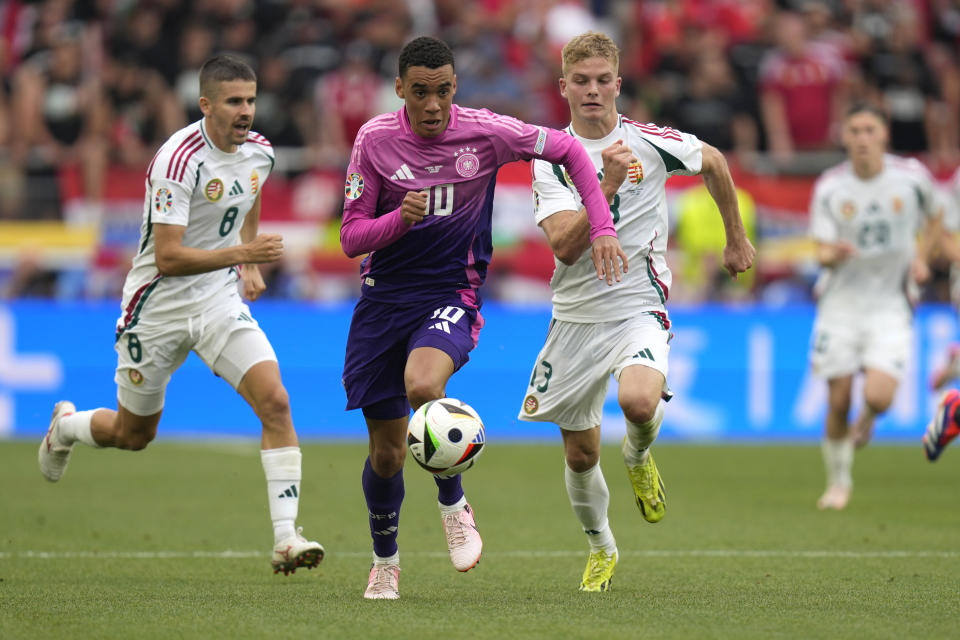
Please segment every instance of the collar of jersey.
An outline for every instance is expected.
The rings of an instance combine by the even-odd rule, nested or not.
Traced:
[[[242,145],[238,146],[237,151],[232,153],[225,152],[216,146],[209,137],[206,131],[205,124],[205,118],[200,119],[200,130],[210,154],[221,160],[228,161],[235,160],[241,157],[240,151]]]
[[[609,146],[614,142],[623,137],[622,124],[622,115],[618,114],[617,120],[617,124],[612,131],[602,138],[598,139],[585,138],[580,136],[574,132],[571,122],[566,129],[566,132],[577,139],[583,146],[592,148],[594,147],[605,148]]]

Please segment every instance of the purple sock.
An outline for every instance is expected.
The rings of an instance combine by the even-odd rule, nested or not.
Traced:
[[[382,478],[373,471],[368,457],[365,462],[362,477],[362,485],[368,508],[369,520],[374,552],[378,557],[389,557],[398,552],[397,538],[398,534],[399,513],[405,492],[402,469],[391,478]]]
[[[438,499],[441,504],[448,505],[452,505],[459,501],[464,495],[461,482],[461,473],[449,478],[435,477],[435,481],[438,487]]]

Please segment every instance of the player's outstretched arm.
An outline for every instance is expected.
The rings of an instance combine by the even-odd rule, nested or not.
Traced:
[[[259,234],[251,241],[239,245],[211,250],[182,246],[186,227],[181,225],[163,224],[155,224],[153,228],[157,269],[165,276],[184,276],[210,272],[240,264],[273,262],[280,258],[283,252],[282,236],[275,234]]]
[[[735,186],[726,160],[722,153],[710,144],[703,143],[701,172],[707,189],[718,206],[724,225],[726,237],[726,244],[723,254],[723,266],[732,277],[736,278],[738,273],[744,272],[752,266],[756,251],[746,234],[741,218]]]

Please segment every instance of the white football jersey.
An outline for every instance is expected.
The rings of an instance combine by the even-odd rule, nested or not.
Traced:
[[[665,189],[666,178],[673,174],[692,175],[699,174],[702,166],[702,144],[695,136],[650,124],[642,124],[619,116],[616,128],[603,139],[587,139],[576,135],[571,127],[566,128],[585,148],[602,178],[602,151],[618,140],[630,148],[638,162],[632,165],[611,206],[611,212],[620,243],[628,258],[629,272],[611,287],[598,278],[588,250],[572,265],[568,266],[555,258],[555,270],[551,281],[554,318],[571,322],[601,322],[625,319],[647,311],[662,312],[672,283],[672,275],[666,264],[668,213]],[[550,215],[567,210],[578,211],[582,206],[582,200],[562,167],[542,160],[535,160],[532,167],[535,216],[538,224]]]
[[[860,179],[847,161],[823,173],[815,184],[811,205],[811,235],[817,240],[830,243],[846,241],[855,247],[855,254],[835,267],[823,269],[815,287],[819,311],[864,314],[888,310],[900,310],[909,313],[911,304],[908,295],[910,265],[915,253],[917,235],[934,211],[934,186],[932,176],[919,161],[885,154],[882,171],[867,181]]]
[[[185,226],[183,246],[211,250],[240,244],[239,231],[274,165],[273,148],[264,137],[252,131],[248,133],[247,141],[233,153],[224,152],[215,146],[207,135],[204,122],[200,120],[173,134],[158,150],[147,170],[143,219],[138,250],[124,284],[121,317],[118,321],[118,330],[129,329],[142,319],[199,313],[217,302],[218,294],[236,292],[239,275],[235,267],[189,276],[162,276],[156,266],[153,225],[159,223]]]

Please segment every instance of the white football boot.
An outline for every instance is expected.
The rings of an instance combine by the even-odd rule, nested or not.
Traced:
[[[323,558],[325,551],[323,546],[319,542],[306,540],[302,535],[302,527],[298,527],[295,536],[286,539],[276,544],[274,548],[271,563],[275,574],[282,571],[286,575],[293,573],[300,567],[311,569],[319,565]]]
[[[74,404],[69,401],[63,400],[56,403],[53,412],[48,430],[39,447],[38,458],[40,470],[44,477],[51,482],[57,482],[65,472],[73,446],[62,443],[59,433],[59,422],[62,417],[77,412]]]

